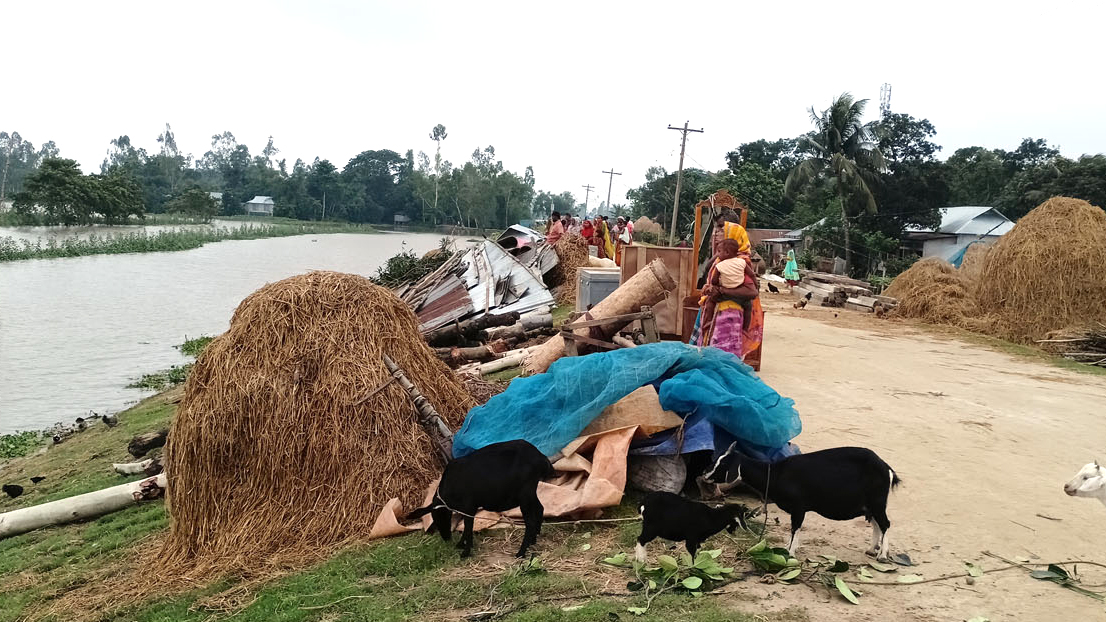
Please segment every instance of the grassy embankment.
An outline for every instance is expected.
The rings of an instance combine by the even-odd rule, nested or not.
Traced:
[[[255,223],[243,224],[237,227],[214,227],[202,229],[164,231],[153,234],[134,232],[101,236],[93,235],[86,239],[65,238],[61,240],[50,238],[44,243],[40,241],[33,242],[0,236],[0,262],[40,258],[74,257],[88,255],[190,250],[211,242],[227,240],[245,240],[311,234],[350,233],[376,233],[370,226],[338,223],[316,223],[292,221],[296,224],[282,223],[269,224]]]
[[[600,565],[596,560],[620,551],[631,551],[639,526],[634,522],[545,527],[539,540],[540,571],[517,565],[511,557],[522,534],[514,528],[478,536],[474,558],[461,561],[455,548],[434,535],[414,534],[349,548],[324,563],[269,583],[235,618],[244,622],[290,620],[398,620],[419,617],[453,617],[489,609],[512,610],[501,619],[522,620],[696,619],[703,620],[803,620],[803,614],[794,612],[759,617],[740,611],[751,606],[734,595],[697,597],[669,592],[657,598],[643,617],[627,614],[627,606],[642,606],[643,596],[618,596],[632,577],[629,571]],[[48,528],[0,541],[0,622],[18,621],[35,615],[64,592],[121,571],[140,548],[152,547],[169,526],[163,502],[154,501],[84,523]],[[149,398],[121,414],[116,428],[96,425],[39,455],[32,446],[27,457],[14,459],[0,469],[0,480],[26,485],[27,493],[16,499],[0,498],[0,512],[54,500],[141,478],[125,478],[112,473],[111,462],[130,461],[125,448],[131,436],[168,425],[176,408],[164,394]],[[133,621],[206,620],[213,614],[197,602],[232,585],[228,581],[201,591],[135,606],[114,619]],[[748,546],[751,540],[731,542],[722,534],[711,541],[729,555]],[[631,498],[609,516],[632,516],[637,501]],[[46,476],[40,484],[30,485],[30,476]]]

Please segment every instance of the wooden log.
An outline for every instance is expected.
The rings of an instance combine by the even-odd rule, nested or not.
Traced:
[[[381,357],[393,377],[408,394],[415,408],[417,419],[433,442],[444,464],[448,464],[452,457],[452,432],[430,403],[407,377],[403,371],[389,355],[385,354]]]
[[[136,458],[140,458],[144,456],[151,450],[165,445],[168,433],[168,429],[162,429],[158,431],[139,435],[132,438],[128,446],[128,452]]]
[[[502,354],[501,358],[485,363],[474,363],[458,369],[456,373],[468,374],[478,377],[520,365],[524,362],[526,356],[535,348],[529,347],[509,351]]]
[[[487,329],[485,333],[487,341],[492,341],[505,339],[526,340],[526,329],[521,321],[512,325],[508,326]]]
[[[162,497],[167,484],[165,473],[153,477],[55,501],[0,514],[0,539],[24,533],[44,527],[88,519],[126,508],[139,502]]]
[[[896,298],[880,295],[874,295],[873,298],[878,301],[885,304],[885,306],[889,304],[892,305],[896,305],[900,302]]]
[[[611,338],[612,342],[624,348],[633,348],[638,346],[634,342],[620,335],[615,335]]]
[[[640,311],[641,307],[655,304],[666,297],[667,292],[675,290],[676,284],[661,259],[657,259],[635,274],[604,299],[594,306],[590,312],[592,318],[601,319]],[[550,365],[564,354],[564,341],[558,334],[537,348],[528,358],[525,365],[528,374],[543,373]],[[588,336],[590,330],[594,330],[607,340],[626,326],[615,323],[593,328],[585,328],[577,330],[577,334]]]
[[[536,313],[522,316],[519,321],[522,325],[525,331],[531,331],[547,327],[551,327],[553,322],[551,313]]]
[[[867,313],[873,312],[872,308],[851,301],[856,299],[850,299],[850,301],[845,303],[844,308],[851,310]]]
[[[493,327],[512,325],[520,320],[520,315],[516,312],[497,315],[487,314],[458,323],[451,324],[428,332],[423,335],[424,339],[432,346],[450,346],[455,345],[465,340],[473,340],[478,338],[483,330]]]
[[[153,463],[153,459],[147,459],[139,462],[129,463],[113,463],[113,469],[118,473],[124,475],[134,475],[136,474],[145,473],[145,469]]]

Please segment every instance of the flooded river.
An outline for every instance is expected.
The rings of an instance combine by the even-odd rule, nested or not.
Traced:
[[[124,387],[142,375],[190,361],[173,348],[187,338],[225,332],[233,311],[243,298],[267,283],[318,268],[371,276],[385,260],[406,248],[422,253],[438,246],[440,234],[398,234],[329,234],[213,243],[190,251],[32,260],[0,263],[0,434],[26,429],[41,429],[59,421],[70,421],[92,409],[100,413],[117,411],[151,393]]]
[[[108,237],[137,233],[145,233],[153,236],[160,232],[178,230],[225,228],[235,229],[242,226],[252,226],[259,223],[248,221],[214,219],[208,224],[142,225],[117,225],[113,226],[97,225],[65,227],[43,226],[9,227],[0,227],[0,238],[11,237],[18,242],[25,241],[32,243],[46,243],[51,239],[60,242],[65,239],[87,239],[93,236]]]

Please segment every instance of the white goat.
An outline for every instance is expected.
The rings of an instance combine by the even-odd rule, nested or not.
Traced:
[[[1106,472],[1096,461],[1083,466],[1071,481],[1064,485],[1064,492],[1070,496],[1074,496],[1096,498],[1106,506]]]

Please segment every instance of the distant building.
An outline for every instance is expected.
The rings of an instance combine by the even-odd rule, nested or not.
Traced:
[[[920,253],[924,257],[934,256],[944,258],[954,255],[963,247],[974,241],[992,243],[1013,228],[1015,224],[993,207],[979,206],[941,207],[941,222],[936,229],[916,227],[910,227],[905,231],[902,246],[904,250]]]
[[[270,196],[262,196],[258,195],[245,204],[245,211],[247,215],[268,216],[272,217],[275,204],[273,200]]]
[[[221,192],[209,192],[208,194],[210,198],[222,206],[223,193]]]
[[[400,226],[409,223],[411,219],[407,216],[403,214],[397,214],[399,213],[393,215],[394,225]]]

